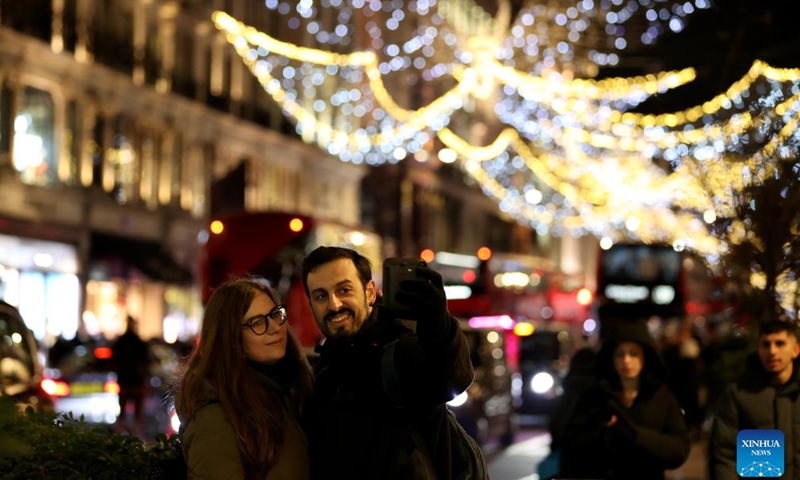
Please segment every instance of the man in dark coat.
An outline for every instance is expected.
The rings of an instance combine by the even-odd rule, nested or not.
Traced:
[[[144,415],[143,409],[150,364],[149,347],[138,335],[136,331],[136,321],[128,315],[126,332],[118,338],[112,347],[112,363],[120,390],[119,395],[120,413],[118,419],[118,427],[123,428],[126,424],[126,407],[129,402],[133,404],[135,421],[133,431],[134,435],[143,435]]]
[[[797,326],[787,321],[771,321],[760,326],[757,352],[749,357],[745,373],[739,381],[727,387],[720,398],[713,424],[710,445],[710,471],[712,480],[731,480],[738,479],[736,464],[737,434],[742,429],[780,429],[784,434],[784,445],[785,459],[782,479],[800,480],[800,363],[798,359],[800,352]]]
[[[448,314],[441,276],[428,268],[419,269],[416,280],[403,280],[396,298],[412,308],[413,328],[395,318],[377,303],[377,290],[368,260],[353,250],[334,247],[321,247],[308,254],[303,265],[304,284],[316,322],[327,339],[316,350],[320,355],[315,364],[315,393],[308,423],[312,477],[325,480],[418,479],[448,480],[454,468],[451,460],[445,403],[467,389],[474,377],[466,340],[455,319]],[[393,378],[383,375],[388,362],[397,374]],[[399,392],[401,398],[391,398],[387,391]],[[393,388],[387,388],[386,381],[397,381]],[[386,349],[394,340],[398,340],[388,354]],[[398,400],[405,408],[397,408]]]

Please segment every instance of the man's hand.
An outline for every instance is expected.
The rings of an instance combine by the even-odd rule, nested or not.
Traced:
[[[447,300],[445,295],[441,274],[429,268],[417,268],[417,278],[412,280],[405,280],[401,282],[395,298],[400,302],[409,307],[412,312],[413,319],[418,321],[417,332],[425,336],[431,335],[427,338],[441,339],[446,335],[450,327],[449,314],[447,310]]]

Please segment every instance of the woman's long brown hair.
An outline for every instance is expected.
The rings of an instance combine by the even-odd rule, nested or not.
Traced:
[[[284,439],[283,434],[288,419],[282,415],[282,401],[280,397],[260,384],[249,366],[244,352],[242,320],[257,293],[265,293],[276,305],[280,303],[277,294],[263,282],[254,278],[242,278],[226,282],[215,290],[205,309],[199,344],[195,346],[186,365],[175,400],[177,410],[184,421],[191,421],[197,412],[199,399],[212,387],[235,431],[246,476],[263,478],[277,461],[277,455]],[[302,348],[287,323],[287,354],[281,361],[281,368],[287,367],[290,379],[288,403],[299,421],[312,390],[313,382],[311,370]]]

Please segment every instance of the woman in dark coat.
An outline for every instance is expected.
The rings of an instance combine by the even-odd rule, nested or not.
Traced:
[[[561,476],[568,478],[581,478],[627,480],[663,480],[665,470],[679,467],[688,457],[690,446],[686,424],[676,398],[664,385],[665,369],[645,323],[623,323],[606,339],[596,358],[597,382],[579,398],[565,429],[561,462]]]

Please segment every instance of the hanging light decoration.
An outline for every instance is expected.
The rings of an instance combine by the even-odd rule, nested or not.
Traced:
[[[710,233],[702,217],[710,212],[718,218],[733,214],[730,199],[747,183],[769,174],[768,164],[795,153],[800,105],[800,69],[776,69],[757,61],[743,78],[712,100],[686,110],[653,116],[629,111],[648,98],[695,80],[692,69],[628,78],[591,79],[601,66],[614,65],[632,44],[652,44],[664,31],[681,32],[690,14],[709,7],[708,1],[618,0],[544,1],[525,5],[512,20],[510,4],[502,0],[494,18],[470,0],[335,0],[290,2],[267,0],[265,7],[287,17],[287,24],[326,48],[312,48],[284,42],[244,24],[220,11],[212,18],[261,84],[295,122],[302,137],[345,161],[374,165],[398,161],[432,147],[435,136],[448,149],[445,158],[458,160],[464,171],[506,212],[541,233],[572,233],[683,244],[709,257],[724,252],[726,246]],[[473,117],[488,116],[501,129],[495,138],[474,138],[467,127]],[[324,24],[318,21],[320,9],[328,9],[335,18]],[[421,88],[428,104],[412,109]]]

